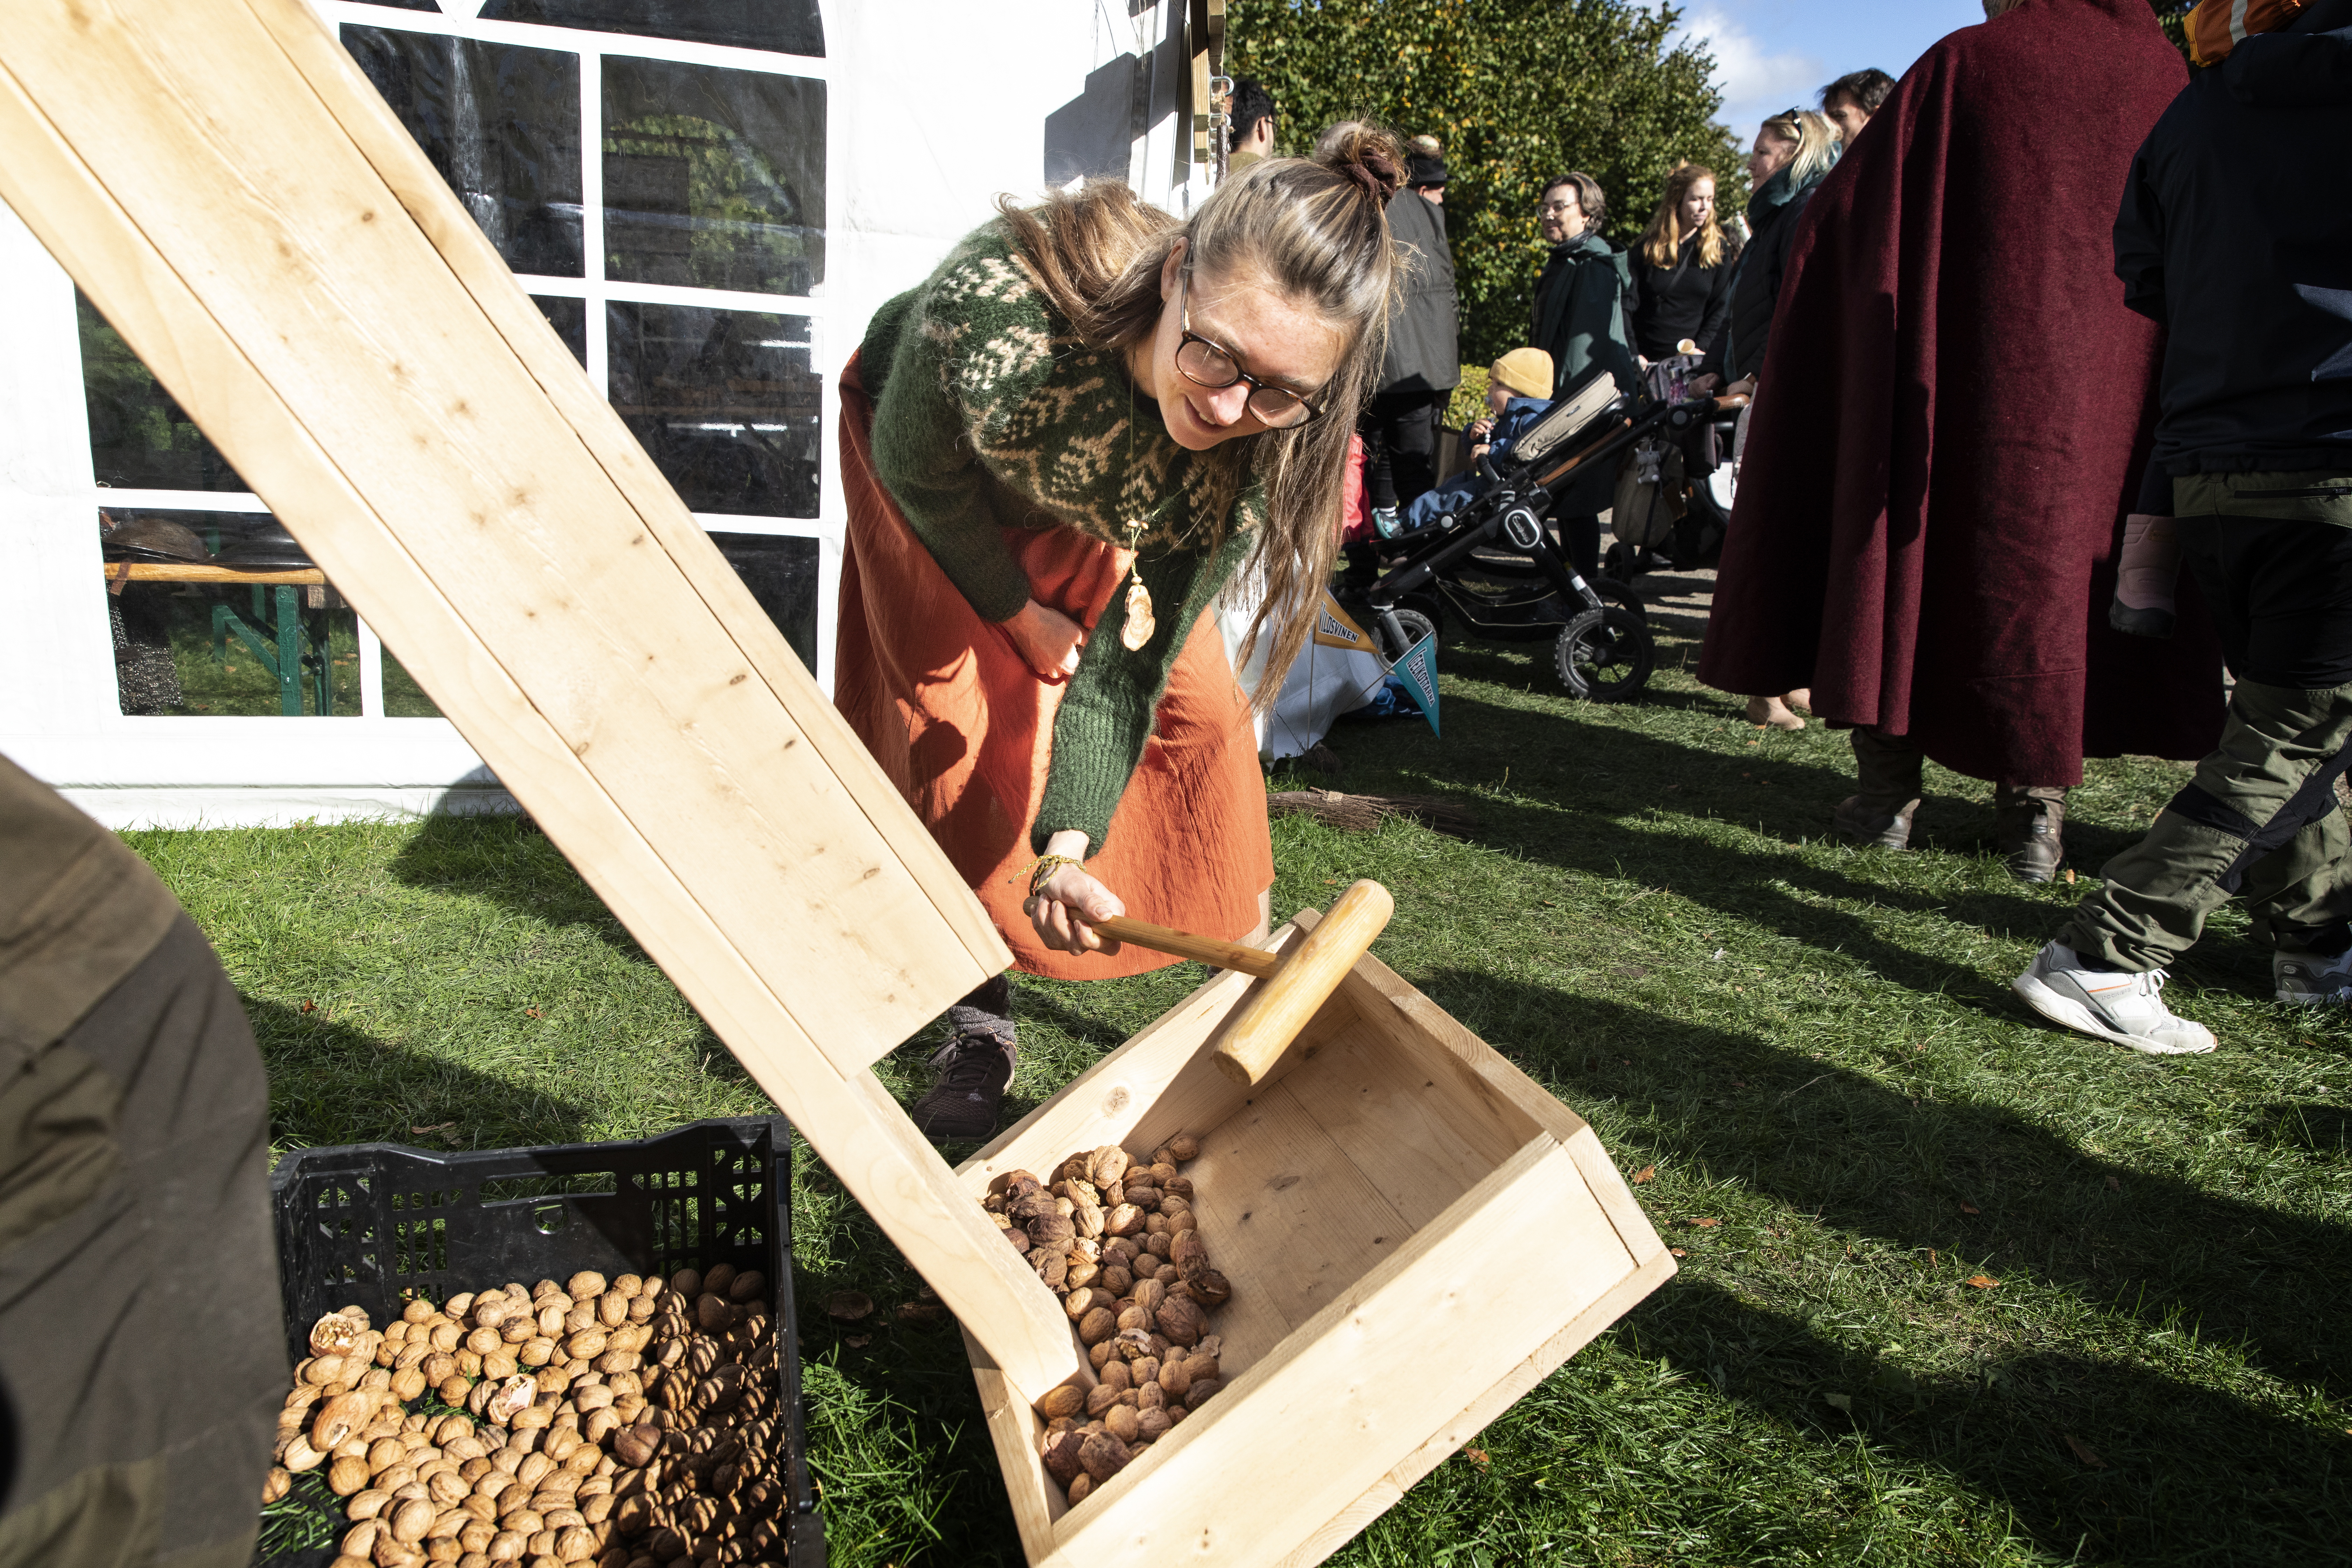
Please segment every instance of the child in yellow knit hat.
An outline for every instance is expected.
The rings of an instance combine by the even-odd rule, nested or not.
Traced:
[[[1511,441],[1548,407],[1552,382],[1552,357],[1545,351],[1525,346],[1502,356],[1490,367],[1487,400],[1492,417],[1476,421],[1465,432],[1475,443],[1471,449],[1473,468],[1417,498],[1407,507],[1401,533],[1412,533],[1433,524],[1441,516],[1454,513],[1482,489],[1485,482],[1475,467],[1477,458],[1492,453],[1498,458],[1508,449]]]

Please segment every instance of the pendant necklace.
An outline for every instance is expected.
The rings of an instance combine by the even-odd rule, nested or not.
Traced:
[[[1120,637],[1123,647],[1130,652],[1139,651],[1150,639],[1156,628],[1156,618],[1151,595],[1139,575],[1139,557],[1134,554],[1139,537],[1145,524],[1141,521],[1131,521],[1126,527],[1131,557],[1129,581],[1125,595],[1125,615]]]
[[[1150,641],[1157,627],[1153,600],[1139,574],[1139,541],[1144,529],[1161,508],[1156,508],[1145,519],[1128,522],[1124,527],[1130,556],[1129,576],[1125,592],[1125,616],[1120,636],[1121,645],[1129,652],[1138,652]],[[1132,465],[1135,425],[1134,383],[1130,375],[1129,389],[1129,414],[1126,440],[1129,461]]]

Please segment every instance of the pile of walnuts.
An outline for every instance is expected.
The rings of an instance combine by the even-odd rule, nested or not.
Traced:
[[[277,1462],[264,1488],[265,1503],[286,1496],[295,1473],[321,1468],[352,1522],[331,1568],[397,1568],[429,1563],[647,1568],[685,1559],[730,1566],[782,1562],[787,1495],[780,1450],[785,1413],[775,1408],[777,1345],[763,1275],[720,1263],[705,1276],[688,1268],[667,1281],[625,1275],[609,1283],[595,1272],[452,1296],[438,1308],[417,1299],[381,1332],[356,1306],[320,1318],[280,1416]],[[442,1413],[408,1409],[430,1393]]]
[[[983,1205],[1043,1280],[1061,1296],[1099,1379],[1091,1391],[1066,1384],[1049,1392],[1034,1407],[1047,1425],[1040,1445],[1045,1468],[1076,1505],[1221,1389],[1221,1337],[1210,1331],[1209,1313],[1231,1299],[1231,1285],[1210,1263],[1192,1211],[1192,1184],[1176,1167],[1198,1155],[1197,1140],[1181,1135],[1153,1152],[1150,1163],[1139,1164],[1116,1145],[1072,1156],[1056,1168],[1050,1186],[1027,1171],[1012,1171],[993,1179]]]

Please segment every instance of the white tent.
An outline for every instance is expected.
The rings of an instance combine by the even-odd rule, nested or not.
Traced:
[[[828,689],[845,507],[835,461],[836,378],[876,306],[915,282],[1007,192],[1022,196],[1085,174],[1116,174],[1180,213],[1204,195],[1211,176],[1194,113],[1222,3],[1003,0],[983,7],[920,0],[312,0],[390,101]],[[268,581],[134,583],[109,595],[100,524],[185,527],[220,563],[269,552],[268,510],[198,434],[14,216],[0,207],[0,289],[16,304],[0,321],[0,502],[18,652],[0,692],[0,750],[112,826],[222,826],[512,806],[496,780],[329,584]]]

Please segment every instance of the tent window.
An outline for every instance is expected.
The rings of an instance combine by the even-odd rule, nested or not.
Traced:
[[[817,514],[822,387],[812,364],[810,321],[805,317],[615,301],[607,306],[611,401],[693,511],[811,518]]]
[[[580,69],[577,55],[428,34],[347,25],[341,34],[347,48],[514,271],[545,276],[579,277],[583,272]]]
[[[817,0],[488,0],[478,14],[486,20],[530,22],[822,58],[826,51]]]
[[[615,281],[804,295],[824,278],[825,83],[806,79],[667,61],[605,57],[603,74],[606,276]]]

